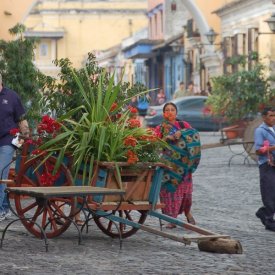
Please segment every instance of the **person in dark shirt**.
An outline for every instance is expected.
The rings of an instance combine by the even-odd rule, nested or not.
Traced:
[[[10,216],[10,212],[5,191],[6,185],[4,181],[1,181],[8,178],[9,171],[14,152],[16,147],[12,143],[14,136],[10,135],[10,130],[14,129],[19,127],[23,135],[29,135],[29,130],[27,121],[24,119],[25,111],[20,99],[17,93],[3,86],[2,80],[2,76],[0,73],[0,181],[0,222],[9,216]]]

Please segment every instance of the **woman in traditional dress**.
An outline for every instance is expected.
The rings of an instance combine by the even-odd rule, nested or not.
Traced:
[[[193,184],[192,183],[192,173],[185,170],[182,164],[182,155],[180,155],[181,145],[181,130],[191,128],[190,124],[184,121],[178,121],[176,117],[177,115],[177,106],[171,102],[164,104],[163,111],[163,115],[164,119],[161,125],[156,127],[156,135],[161,138],[171,145],[174,149],[169,150],[165,149],[163,153],[164,158],[169,162],[168,164],[173,167],[172,171],[165,171],[164,173],[160,195],[160,201],[166,205],[162,210],[163,213],[172,217],[175,218],[184,212],[188,223],[195,224],[195,221],[191,213]],[[176,227],[176,225],[169,223],[166,227],[171,229]]]

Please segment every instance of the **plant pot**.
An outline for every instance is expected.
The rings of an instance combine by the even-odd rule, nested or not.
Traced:
[[[226,135],[227,139],[234,139],[239,137],[240,135],[240,130],[239,125],[233,125],[222,129],[222,132]]]

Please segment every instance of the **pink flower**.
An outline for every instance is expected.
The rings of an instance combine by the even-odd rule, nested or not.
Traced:
[[[261,153],[265,153],[269,150],[270,142],[267,140],[265,140],[263,144],[263,148],[262,146],[259,150]]]

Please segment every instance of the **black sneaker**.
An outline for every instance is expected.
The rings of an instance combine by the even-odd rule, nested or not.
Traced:
[[[260,208],[256,213],[255,212],[256,217],[260,219],[263,225],[266,225],[266,220],[264,215],[262,211],[261,210]]]

